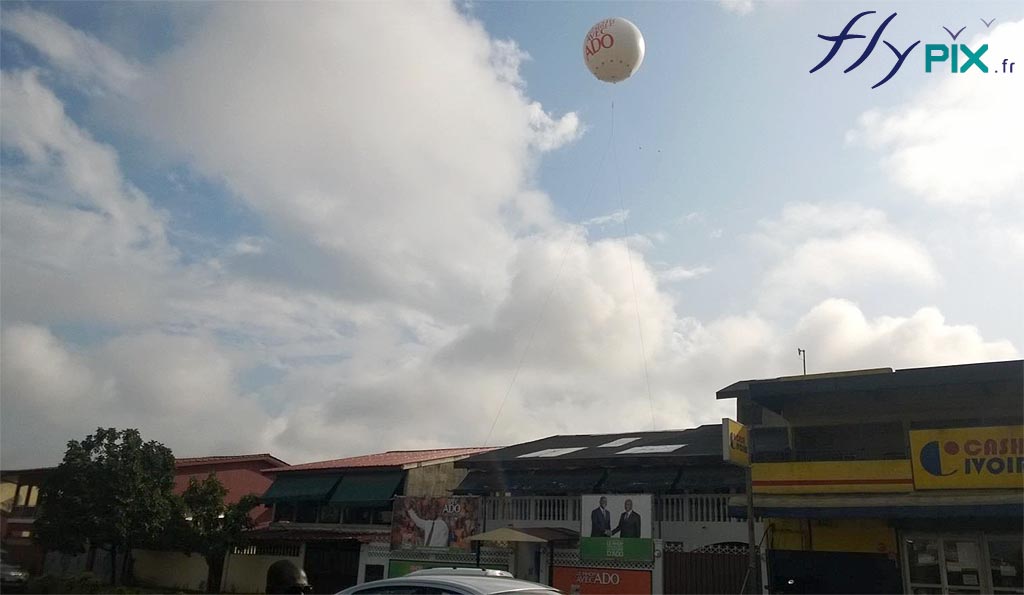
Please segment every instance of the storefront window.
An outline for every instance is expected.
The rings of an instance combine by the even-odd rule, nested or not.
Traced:
[[[907,539],[908,565],[911,583],[931,585],[938,587],[940,593],[942,584],[939,556],[939,543],[937,539]]]
[[[1024,595],[1024,572],[1024,554],[1021,535],[1002,535],[990,536],[981,534],[965,535],[911,535],[903,538],[903,551],[908,593],[972,594],[996,593]]]
[[[1024,592],[1024,551],[1021,540],[1002,540],[990,539],[988,545],[992,586],[996,592],[1015,592],[1020,593]]]
[[[944,543],[944,549],[947,584],[952,588],[957,587],[969,587],[975,589],[980,589],[980,564],[981,560],[979,543],[974,540],[960,540],[946,539]]]

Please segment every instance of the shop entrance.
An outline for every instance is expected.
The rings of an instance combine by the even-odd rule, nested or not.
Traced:
[[[909,533],[901,536],[905,591],[916,594],[941,594],[1024,593],[1024,554],[1021,534],[993,535],[967,533],[947,534]]]

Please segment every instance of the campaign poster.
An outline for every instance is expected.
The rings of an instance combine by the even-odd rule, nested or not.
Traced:
[[[467,538],[479,532],[482,525],[482,505],[479,497],[418,497],[406,496],[395,498],[392,521],[391,538],[391,546],[392,550],[411,549],[431,549],[471,551],[471,543]]]
[[[649,494],[634,495],[607,494],[603,495],[582,495],[582,537],[652,538],[652,500]]]

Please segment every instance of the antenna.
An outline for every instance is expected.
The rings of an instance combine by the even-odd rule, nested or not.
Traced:
[[[803,375],[807,375],[806,362],[806,350],[798,347],[797,350],[798,356],[802,357],[803,365]]]

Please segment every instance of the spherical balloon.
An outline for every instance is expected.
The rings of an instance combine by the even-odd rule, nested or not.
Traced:
[[[627,79],[635,73],[642,63],[645,52],[644,38],[638,28],[631,22],[623,18],[616,17],[600,21],[591,28],[584,41],[584,60],[590,72],[601,81],[615,83]]]

